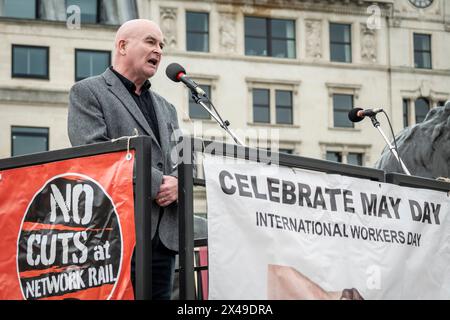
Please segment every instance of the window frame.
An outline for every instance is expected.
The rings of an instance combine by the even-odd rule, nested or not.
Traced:
[[[414,68],[417,69],[432,70],[433,68],[432,47],[432,34],[420,33],[413,32],[413,58]],[[416,53],[429,53],[430,63],[430,67],[418,66],[417,67],[416,60]],[[427,36],[429,40],[429,51],[425,50],[416,50],[416,36]]]
[[[338,22],[329,22],[329,37],[330,57],[330,62],[342,63],[346,63],[349,64],[353,63],[353,28],[354,30],[352,23]],[[332,34],[331,30],[333,25],[335,25],[348,26],[349,28],[350,35],[349,39],[350,39],[348,43],[347,42],[333,41],[331,36]],[[341,61],[333,60],[332,47],[333,44],[342,45],[347,46],[345,45],[349,45],[350,49],[349,51],[350,53],[349,61]]]
[[[186,52],[198,52],[209,53],[211,49],[210,42],[210,33],[211,29],[210,22],[210,14],[209,12],[201,11],[196,11],[186,10],[185,13],[185,23],[186,35],[185,33],[186,39],[186,44],[185,49],[186,47]],[[205,14],[207,17],[207,30],[206,32],[194,31],[189,31],[188,28],[188,21],[187,17],[189,13],[200,14]],[[188,50],[188,36],[190,33],[193,34],[200,34],[205,35],[206,33],[207,39],[207,51],[192,50]]]
[[[13,130],[16,128],[38,129],[47,129],[47,132],[46,139],[47,137],[46,150],[41,152],[44,152],[49,151],[50,139],[50,127],[44,127],[30,126],[16,125],[12,125],[10,128],[10,141],[11,145],[10,150],[11,157],[14,157],[14,139]],[[44,135],[40,134],[27,134],[25,135],[29,137],[33,136],[37,137],[41,137]],[[19,156],[21,155],[16,155]]]
[[[272,118],[271,106],[272,92],[271,88],[262,88],[254,87],[256,88],[252,88],[252,122],[255,124],[271,124],[273,116]],[[268,112],[268,122],[264,122],[260,121],[256,122],[255,119],[255,105],[254,98],[255,90],[263,90],[268,92],[268,102],[267,106]],[[259,104],[256,106],[261,107],[267,107],[264,105]]]
[[[97,0],[90,0],[92,1],[96,1],[96,21],[94,22],[86,22],[82,20],[82,14],[81,12],[80,19],[80,23],[83,24],[89,24],[93,25],[96,24],[100,24],[101,8],[101,1]],[[66,10],[66,21],[67,19],[67,9],[69,6],[67,5],[67,1],[69,0],[64,0],[64,2]],[[102,25],[104,24],[103,22]]]
[[[294,81],[277,79],[271,80],[250,77],[246,77],[245,79],[247,86],[247,125],[252,126],[269,126],[276,127],[299,128],[301,109],[299,106],[299,88],[301,84],[301,81]],[[254,122],[253,111],[253,89],[264,89],[269,90],[270,123]],[[290,124],[276,123],[276,91],[291,91],[292,107],[292,123]]]
[[[206,86],[210,86],[211,93],[210,91],[211,96],[217,97],[216,90],[218,81],[220,77],[218,75],[189,73],[189,75],[192,80],[199,84]],[[193,121],[199,121],[215,123],[215,119],[199,119],[195,118],[191,119],[189,116],[189,99],[186,99],[190,91],[186,86],[184,89],[183,97],[181,105],[183,112],[182,111],[183,116],[182,118],[183,122],[190,123]]]
[[[360,154],[362,162],[361,167],[365,167],[370,161],[371,150],[373,146],[369,144],[349,144],[333,143],[319,142],[320,148],[321,148],[322,158],[327,161],[332,161],[327,159],[327,152],[334,153],[339,153],[341,157],[342,162],[341,163],[347,165],[355,165],[353,164],[349,164],[348,159],[349,154]]]
[[[272,152],[279,153],[284,150],[288,150],[292,153],[284,153],[286,154],[295,155],[299,154],[299,147],[301,142],[297,140],[293,141],[295,140],[271,139],[274,137],[268,136],[260,135],[259,136],[257,132],[254,133],[246,136],[245,141],[246,145],[251,148],[264,150],[268,152]]]
[[[428,103],[429,109],[427,115],[433,108],[438,107],[438,102],[443,98],[440,96],[432,95],[428,96],[424,96],[419,93],[412,93],[408,91],[402,91],[402,97],[403,101],[408,101],[408,120],[409,128],[421,122],[417,122],[417,113],[416,102],[420,99],[425,99]]]
[[[418,124],[424,122],[425,119],[428,114],[432,109],[432,102],[429,98],[421,96],[414,100],[414,116],[415,124]],[[427,102],[428,106],[428,110],[424,117],[422,121],[418,122],[417,107],[417,103],[419,100],[423,100]]]
[[[406,98],[404,98],[402,99],[403,121],[403,128],[406,128],[410,126],[410,113],[411,103],[410,99]]]
[[[31,79],[35,79],[50,80],[49,68],[50,52],[50,47],[48,46],[22,45],[24,44],[12,44],[11,47],[11,78]],[[14,49],[17,48],[28,48],[41,49],[45,49],[46,53],[46,74],[45,76],[39,75],[31,75],[16,73],[15,75],[14,70],[14,64],[15,60]]]
[[[335,103],[335,96],[347,96],[351,97],[351,100],[352,104],[350,109],[348,110],[337,110],[340,112],[347,112],[347,113],[355,107],[355,98],[354,94],[344,93],[333,93],[332,96],[333,119],[333,128],[342,129],[354,129],[355,127],[355,123],[350,121],[348,122],[352,125],[350,126],[337,126],[335,122],[335,116],[336,112]]]
[[[335,131],[350,131],[352,132],[361,130],[361,123],[354,123],[353,127],[334,127],[334,101],[333,97],[335,94],[342,95],[353,95],[353,106],[360,106],[360,92],[363,86],[359,84],[351,84],[333,83],[325,82],[328,92],[328,130]]]
[[[34,0],[35,6],[34,18],[28,18],[18,17],[4,16],[0,16],[0,18],[14,19],[27,20],[38,20],[40,19],[39,14],[39,9],[41,0]]]
[[[293,84],[288,87],[274,83],[270,84],[264,83],[253,83],[249,86],[250,98],[250,120],[249,125],[262,125],[279,126],[296,127],[297,125],[295,107],[295,97],[297,94],[296,84]],[[254,107],[255,107],[253,95],[253,90],[267,90],[269,94],[269,102],[268,106],[269,112],[269,122],[256,122],[254,115]],[[277,91],[283,91],[290,92],[291,96],[291,109],[290,107],[292,123],[277,123],[277,104],[276,95]],[[284,105],[281,107],[287,109]]]
[[[364,164],[364,161],[365,153],[361,152],[357,152],[350,150],[346,155],[346,164],[356,166],[361,166],[361,168]],[[361,164],[353,164],[349,162],[349,156],[352,155],[360,156]]]
[[[337,163],[341,163],[342,165],[344,159],[343,152],[341,151],[327,150],[325,154],[325,160],[328,161]],[[336,161],[330,160],[328,158],[328,154],[332,154],[337,155],[339,156],[336,158],[340,159],[340,161]]]
[[[278,125],[293,125],[294,123],[294,114],[293,91],[291,90],[276,89],[274,90],[275,98],[275,124]],[[288,92],[290,95],[290,106],[280,105],[277,102],[277,92]],[[290,116],[291,122],[289,123],[283,122],[279,122],[278,117],[278,110],[281,109],[290,110]]]
[[[189,117],[189,119],[194,120],[205,121],[212,120],[212,116],[201,106],[199,104],[199,106],[203,112],[204,112],[209,116],[206,118],[192,117],[191,114],[191,108],[190,110],[191,102],[192,95],[190,90],[188,90],[188,110],[187,110]],[[205,91],[210,99],[212,99],[212,91],[213,89],[211,84],[208,84],[202,83],[201,82],[197,84],[201,87],[209,87],[209,95],[208,93],[205,89]],[[195,103],[195,99],[193,102]]]
[[[251,57],[265,57],[281,59],[297,59],[297,39],[296,20],[287,18],[276,18],[256,16],[248,15],[244,15],[244,56]],[[294,33],[293,38],[288,38],[272,37],[272,20],[278,20],[291,21],[293,24],[293,31]],[[266,29],[266,33],[265,37],[259,36],[247,36],[245,28],[245,19],[247,18],[263,19],[265,21]],[[277,57],[273,56],[272,41],[274,40],[283,40],[287,43],[289,41],[294,41],[294,47],[293,57],[285,56],[287,57]],[[251,55],[247,54],[247,38],[264,39],[266,40],[267,55]]]
[[[107,50],[86,49],[85,49],[75,48],[75,56],[74,54],[75,65],[74,74],[75,82],[81,81],[82,80],[87,78],[77,78],[78,61],[77,57],[77,53],[80,52],[100,53],[107,53],[108,55],[108,67],[111,66],[112,59],[111,61],[112,54],[111,51]]]
[[[292,155],[294,155],[294,149],[288,148],[278,148],[278,153],[282,153]]]

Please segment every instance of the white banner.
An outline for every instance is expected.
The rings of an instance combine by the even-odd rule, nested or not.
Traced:
[[[445,192],[441,192],[403,187],[343,176],[228,159],[226,165],[221,158],[207,157],[204,162],[208,207],[209,299],[446,299],[450,299],[450,236],[449,197]]]

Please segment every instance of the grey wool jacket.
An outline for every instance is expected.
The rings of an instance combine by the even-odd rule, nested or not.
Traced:
[[[171,161],[171,150],[177,145],[174,137],[178,135],[179,129],[176,110],[174,106],[157,94],[150,90],[150,92],[158,123],[161,146],[158,142],[152,130],[141,111],[128,91],[118,77],[109,68],[101,75],[85,79],[75,84],[70,91],[68,121],[68,134],[72,146],[76,146],[108,141],[119,137],[135,135],[135,128],[140,135],[146,135],[152,137],[151,152],[151,199],[151,221],[152,239],[155,235],[160,209],[154,200],[161,184],[163,175],[177,176],[176,164]],[[159,228],[159,235],[163,244],[171,250],[178,251],[178,227],[177,204],[175,202],[164,209]]]

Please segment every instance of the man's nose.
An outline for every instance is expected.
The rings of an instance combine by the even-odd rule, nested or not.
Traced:
[[[160,46],[158,44],[153,51],[154,52],[161,56],[162,54],[162,50]]]

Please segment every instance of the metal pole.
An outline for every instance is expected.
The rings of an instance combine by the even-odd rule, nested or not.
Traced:
[[[224,130],[229,134],[238,145],[244,146],[244,144],[228,126],[227,123],[224,123],[214,114],[212,112],[202,100],[199,100],[198,103],[199,104],[209,113]]]
[[[395,147],[391,144],[389,140],[385,134],[382,130],[379,122],[374,115],[373,117],[372,115],[371,119],[374,126],[380,133],[383,137],[389,147],[390,150],[401,166],[403,170],[407,175],[411,176],[411,174],[410,172],[402,160],[399,156],[397,151]]]
[[[178,202],[179,232],[179,270],[180,292],[180,300],[195,300],[194,268],[193,264],[194,260],[194,256],[193,203],[193,140],[189,137],[183,137],[182,150],[182,161],[178,168],[178,193],[179,191]]]
[[[224,130],[232,137],[236,144],[243,146],[244,146],[244,144],[229,127],[230,124],[228,120],[223,121],[218,113],[218,112],[212,104],[208,97],[206,95],[202,96],[197,93],[196,91],[192,90],[191,91],[193,100],[204,108]],[[205,103],[205,101],[209,102],[217,114],[214,114],[211,110]]]
[[[135,260],[135,272],[136,300],[151,300],[152,296],[152,250],[151,233],[151,140],[147,137],[140,137],[132,140],[135,145],[135,169],[134,174],[136,175],[135,198],[135,223],[136,237]]]

